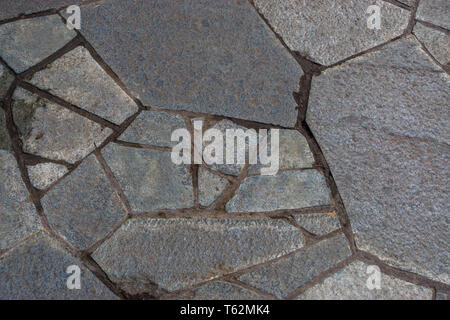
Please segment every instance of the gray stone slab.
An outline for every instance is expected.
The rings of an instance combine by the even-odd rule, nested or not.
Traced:
[[[199,283],[256,264],[272,259],[302,247],[303,239],[300,232],[294,227],[281,221],[265,220],[220,220],[198,219],[134,219],[128,221],[109,239],[93,253],[93,257],[111,279],[127,291],[131,293],[146,292],[152,287],[150,282],[157,283],[161,288],[171,291]]]
[[[198,173],[198,183],[199,193],[198,191],[199,203],[203,206],[208,206],[213,203],[214,200],[219,196],[220,196],[227,186],[228,184],[227,180],[219,176],[212,173],[206,169],[202,168],[199,168]]]
[[[274,176],[253,176],[245,179],[240,186],[235,195],[226,206],[226,210],[230,212],[258,212],[288,209],[295,209],[322,205],[326,205],[330,203],[329,192],[324,176],[315,170],[305,170],[303,171],[283,171]]]
[[[115,295],[86,268],[82,264],[82,263],[72,256],[60,245],[52,239],[44,232],[41,231],[29,239],[0,258],[0,299],[13,300],[19,299],[46,300],[60,299],[65,300],[78,300],[85,299],[89,300],[102,299],[118,299]],[[67,279],[73,273],[66,273],[67,268],[72,265],[77,265],[80,269],[80,289],[75,289],[71,290],[67,288]]]
[[[125,147],[115,144],[111,144],[101,151],[128,199],[133,210],[141,212],[163,209],[174,209],[189,208],[194,205],[192,177],[189,172],[187,165],[177,165],[172,162],[170,152]]]
[[[31,153],[56,160],[65,160],[72,163],[80,160],[85,157],[104,141],[113,131],[50,101],[39,97],[21,88],[17,88],[14,93],[12,106],[14,121],[18,128],[25,152]]]
[[[31,182],[35,187],[40,189],[44,189],[61,177],[69,171],[65,166],[53,163],[41,163],[32,166],[28,166],[28,170],[29,176]]]
[[[143,111],[124,132],[119,138],[119,140],[136,143],[165,147],[171,147],[177,144],[179,142],[172,142],[171,139],[172,132],[178,129],[182,129],[186,127],[182,116],[163,112],[149,111]]]
[[[360,261],[356,261],[329,277],[324,279],[316,285],[306,291],[297,298],[299,300],[430,300],[433,294],[431,289],[420,286],[380,273],[380,289],[375,288],[371,290],[367,287],[368,278],[373,274],[373,271],[366,273],[368,265]]]
[[[9,88],[9,87],[14,79],[13,77],[7,69],[0,63],[0,99],[3,99],[4,96]]]
[[[0,239],[0,249],[6,249],[11,247],[34,232],[36,232],[41,226],[34,206],[31,202],[25,185],[23,182],[16,160],[12,154],[4,150],[0,150]]]
[[[254,0],[255,5],[291,49],[297,51],[302,55],[310,58],[314,61],[324,65],[330,65],[358,53],[369,49],[396,37],[401,35],[407,27],[410,13],[406,10],[385,1],[377,0],[317,0],[313,1],[293,0],[281,0],[277,1],[267,0]],[[365,12],[370,5],[376,5],[380,6],[381,22],[381,29],[368,29],[367,20],[371,16]]]
[[[308,231],[319,236],[324,235],[341,228],[339,221],[336,215],[324,214],[305,214],[303,215],[294,216],[295,221],[302,227]]]
[[[216,281],[217,282],[210,282],[200,287],[194,291],[194,296],[191,298],[194,300],[262,300],[267,299],[247,289],[238,286],[234,284]]]
[[[98,240],[104,237],[114,226],[117,222],[125,216],[125,211],[111,185],[94,155],[92,155],[87,158],[69,175],[54,187],[42,198],[41,202],[45,213],[51,226],[61,234],[67,240],[80,249],[84,249]]]
[[[376,255],[391,265],[448,283],[450,281],[448,244],[450,240],[450,228],[448,187],[450,179],[449,163],[450,157],[450,120],[449,116],[450,84],[449,76],[422,51],[418,42],[411,37],[390,44],[379,50],[324,72],[320,76],[313,78],[308,110],[307,120],[326,158],[349,215],[358,247]]]
[[[427,27],[419,22],[417,22],[413,30],[414,34],[417,38],[425,47],[437,61],[444,65],[448,64],[450,61],[450,36],[446,35],[445,33],[432,28]]]
[[[0,25],[0,40],[2,44],[0,48],[0,55],[6,62],[11,67],[18,73],[22,72],[44,59],[65,45],[76,35],[75,31],[68,29],[63,23],[60,17],[56,15],[43,16],[30,19],[20,20],[6,24]]]
[[[52,63],[45,69],[36,73],[30,81],[33,84],[75,105],[114,123],[119,124],[137,111],[138,107],[134,101],[127,95],[91,56],[88,50],[80,46],[67,53]]]
[[[450,3],[446,0],[426,0],[421,2],[420,0],[416,15],[416,19],[428,22],[442,27],[450,30]]]
[[[302,69],[285,49],[247,1],[230,0],[225,2],[220,0],[178,1],[170,3],[164,0],[135,0],[129,1],[114,0],[82,7],[83,24],[81,32],[130,90],[146,105],[181,110],[210,113],[294,127],[297,117],[296,105],[292,93],[298,90]]]
[[[346,238],[342,235],[337,236],[320,242],[310,247],[305,248],[289,256],[274,262],[272,262],[239,277],[239,280],[263,291],[272,294],[279,298],[285,298],[296,289],[310,281],[339,262],[350,256],[351,253]]]

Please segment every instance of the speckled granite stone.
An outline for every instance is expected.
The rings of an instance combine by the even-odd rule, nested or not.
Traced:
[[[44,189],[68,172],[68,170],[65,166],[53,163],[41,163],[32,166],[28,166],[28,171],[31,183],[37,188]]]
[[[419,2],[419,4],[416,15],[416,19],[428,22],[442,27],[450,31],[450,2],[447,0],[424,0]]]

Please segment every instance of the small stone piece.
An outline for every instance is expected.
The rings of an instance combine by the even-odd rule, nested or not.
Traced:
[[[10,66],[18,73],[22,72],[46,58],[68,43],[76,34],[74,30],[69,30],[63,23],[61,19],[58,15],[49,15],[28,19],[20,20],[6,24],[0,25],[0,41],[2,44],[0,48],[0,55],[6,62]]]
[[[11,143],[8,131],[6,125],[6,121],[5,114],[2,108],[0,108],[0,150],[11,150]]]
[[[232,212],[258,212],[279,210],[286,209],[295,209],[322,205],[326,205],[330,203],[329,192],[324,176],[315,170],[306,170],[302,171],[283,171],[274,176],[254,176],[245,179],[240,186],[235,195],[226,206],[227,211]]]
[[[279,298],[285,298],[296,289],[310,281],[315,277],[319,276],[323,272],[329,269],[341,261],[350,256],[351,253],[344,235],[338,235],[336,237],[321,241],[313,246],[300,250],[294,254],[263,266],[255,270],[241,276],[239,280],[263,291],[274,295]]]
[[[450,2],[447,0],[424,0],[419,2],[419,5],[417,10],[416,17],[419,20],[425,21],[442,27],[450,31]]]
[[[84,158],[98,146],[112,133],[111,129],[103,127],[99,124],[92,121],[56,104],[31,93],[21,88],[17,88],[13,96],[13,116],[20,133],[24,151],[51,159],[56,160],[64,160],[73,163]]]
[[[320,282],[300,295],[297,299],[302,300],[430,300],[432,297],[432,290],[380,273],[380,289],[375,288],[371,290],[367,287],[368,276],[371,276],[367,272],[368,265],[360,261],[356,261],[329,277]]]
[[[9,88],[9,87],[14,79],[14,78],[6,68],[0,63],[0,101],[1,101]]]
[[[245,289],[234,284],[221,282],[211,282],[204,285],[195,290],[193,300],[262,300],[267,299],[247,289]]]
[[[30,179],[32,183],[35,187],[40,189],[44,189],[68,172],[68,170],[65,166],[53,163],[41,163],[36,165],[28,167],[28,171]]]
[[[417,22],[414,28],[413,32],[421,43],[422,43],[435,59],[443,65],[447,65],[450,61],[450,37],[444,33],[432,28],[427,27],[421,23]]]
[[[266,220],[222,220],[200,219],[148,219],[136,218],[128,221],[122,226],[93,253],[93,257],[113,282],[117,283],[129,293],[149,292],[157,284],[163,289],[172,291],[196,284],[256,264],[284,255],[303,246],[304,241],[300,232],[294,227],[282,221]]]
[[[136,143],[164,147],[171,147],[177,144],[179,142],[171,142],[171,136],[172,132],[177,129],[181,129],[185,128],[185,123],[182,116],[162,112],[150,111],[143,111],[124,132],[119,138],[119,140]]]
[[[80,249],[84,249],[106,235],[120,219],[124,217],[125,213],[117,195],[113,190],[99,163],[98,163],[93,154],[87,158],[68,176],[54,187],[42,198],[41,202],[50,225],[63,235],[66,239]]]
[[[80,46],[67,53],[52,63],[45,69],[34,74],[30,82],[35,85],[54,94],[79,107],[98,115],[103,118],[117,124],[121,123],[138,110],[136,103],[125,93],[91,56],[88,50]]]
[[[198,173],[199,195],[199,203],[203,206],[209,206],[225,189],[228,184],[227,180],[212,173],[206,169],[202,168],[199,168]]]
[[[445,293],[441,292],[437,292],[436,295],[436,300],[448,300],[448,295]]]
[[[174,209],[191,208],[194,204],[192,178],[186,165],[177,165],[172,162],[170,152],[125,147],[112,143],[101,151],[128,199],[133,210],[141,212],[163,209]]]
[[[302,215],[298,215],[293,217],[299,225],[304,228],[308,231],[314,234],[319,236],[324,235],[341,228],[339,221],[336,215],[322,214],[306,214]]]
[[[58,299],[69,300],[117,299],[115,295],[86,268],[84,267],[82,263],[69,254],[59,243],[49,237],[45,232],[41,231],[33,236],[24,243],[8,252],[0,258],[0,299],[5,300],[49,300]],[[66,272],[67,268],[72,265],[80,267],[81,288],[72,290],[67,287],[67,280],[70,275]]]

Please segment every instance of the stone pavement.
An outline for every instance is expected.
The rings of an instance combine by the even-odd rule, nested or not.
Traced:
[[[446,0],[276,0],[177,0],[25,1],[1,0],[0,11],[0,299],[442,299],[450,297],[450,208],[449,204],[450,116],[450,2]],[[192,136],[209,128],[279,129],[280,169],[276,175],[261,175],[262,164],[175,164],[171,159],[173,130],[186,128]],[[67,5],[81,6],[81,30],[66,28]],[[369,28],[367,8],[372,5],[380,7],[381,29]],[[74,274],[70,266],[79,267],[81,288],[67,286]],[[372,280],[380,270],[380,288],[371,289]],[[204,128],[194,125],[201,120]]]

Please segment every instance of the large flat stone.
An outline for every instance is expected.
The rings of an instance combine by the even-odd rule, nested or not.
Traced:
[[[422,51],[418,42],[412,36],[388,45],[378,51],[366,55],[324,72],[320,76],[313,78],[308,110],[307,120],[328,162],[350,218],[358,247],[374,254],[394,266],[445,282],[450,283],[450,255],[448,249],[450,230],[448,187],[450,179],[449,163],[450,157],[450,123],[448,106],[450,87],[449,77]]]
[[[88,50],[81,46],[67,53],[52,63],[45,69],[34,74],[30,82],[37,86],[54,94],[79,107],[98,115],[118,125],[138,110],[136,103],[125,93],[91,56]]]
[[[277,1],[267,0],[254,0],[255,5],[291,49],[323,65],[330,65],[358,53],[369,49],[401,35],[407,27],[410,13],[406,10],[385,1],[377,0],[317,0],[313,1],[293,0],[281,0]],[[368,29],[367,20],[371,16],[365,12],[370,5],[376,5],[380,7],[381,21],[381,29]]]
[[[11,299],[15,300],[20,299],[47,300],[60,299],[66,300],[118,299],[115,295],[86,268],[82,264],[82,263],[69,254],[64,248],[52,239],[44,232],[41,231],[19,246],[13,249],[0,258],[0,299]],[[80,280],[81,288],[71,290],[67,288],[66,282],[71,273],[66,273],[67,268],[72,265],[76,265],[81,269]]]
[[[300,232],[292,226],[281,221],[265,220],[220,220],[198,219],[133,219],[124,224],[119,230],[98,249],[94,252],[93,257],[112,280],[120,285],[127,291],[131,293],[145,292],[149,290],[151,282],[157,283],[161,288],[171,291],[192,285],[259,263],[272,259],[302,247],[303,239]]]
[[[174,109],[210,113],[294,127],[297,118],[296,105],[292,93],[298,90],[301,68],[285,49],[247,1],[232,0],[228,1],[210,0],[168,2],[164,0],[135,0],[129,1],[114,0],[82,7],[83,24],[81,32],[130,90],[146,105]]]
[[[431,23],[442,27],[450,30],[450,3],[446,0],[426,0],[421,2],[420,0],[416,15],[417,19]]]
[[[264,300],[265,298],[247,289],[238,286],[233,284],[222,282],[217,281],[215,282],[210,282],[200,287],[194,291],[194,296],[191,298],[194,300]]]
[[[417,22],[413,29],[413,33],[437,61],[444,65],[448,64],[450,61],[450,36],[444,33],[433,28],[428,27],[419,22]]]
[[[48,16],[43,16],[30,19],[20,20],[2,25],[0,25],[0,40],[2,44],[0,48],[0,55],[6,62],[11,67],[18,73],[22,72],[41,61],[65,45],[76,35],[75,31],[68,29],[63,23],[61,19],[58,15],[52,15]]]
[[[101,151],[107,162],[125,193],[133,210],[140,212],[162,209],[174,209],[191,208],[194,204],[192,178],[186,165],[177,165],[172,162],[170,152],[157,151],[153,150],[124,147],[116,144],[111,144]]]

